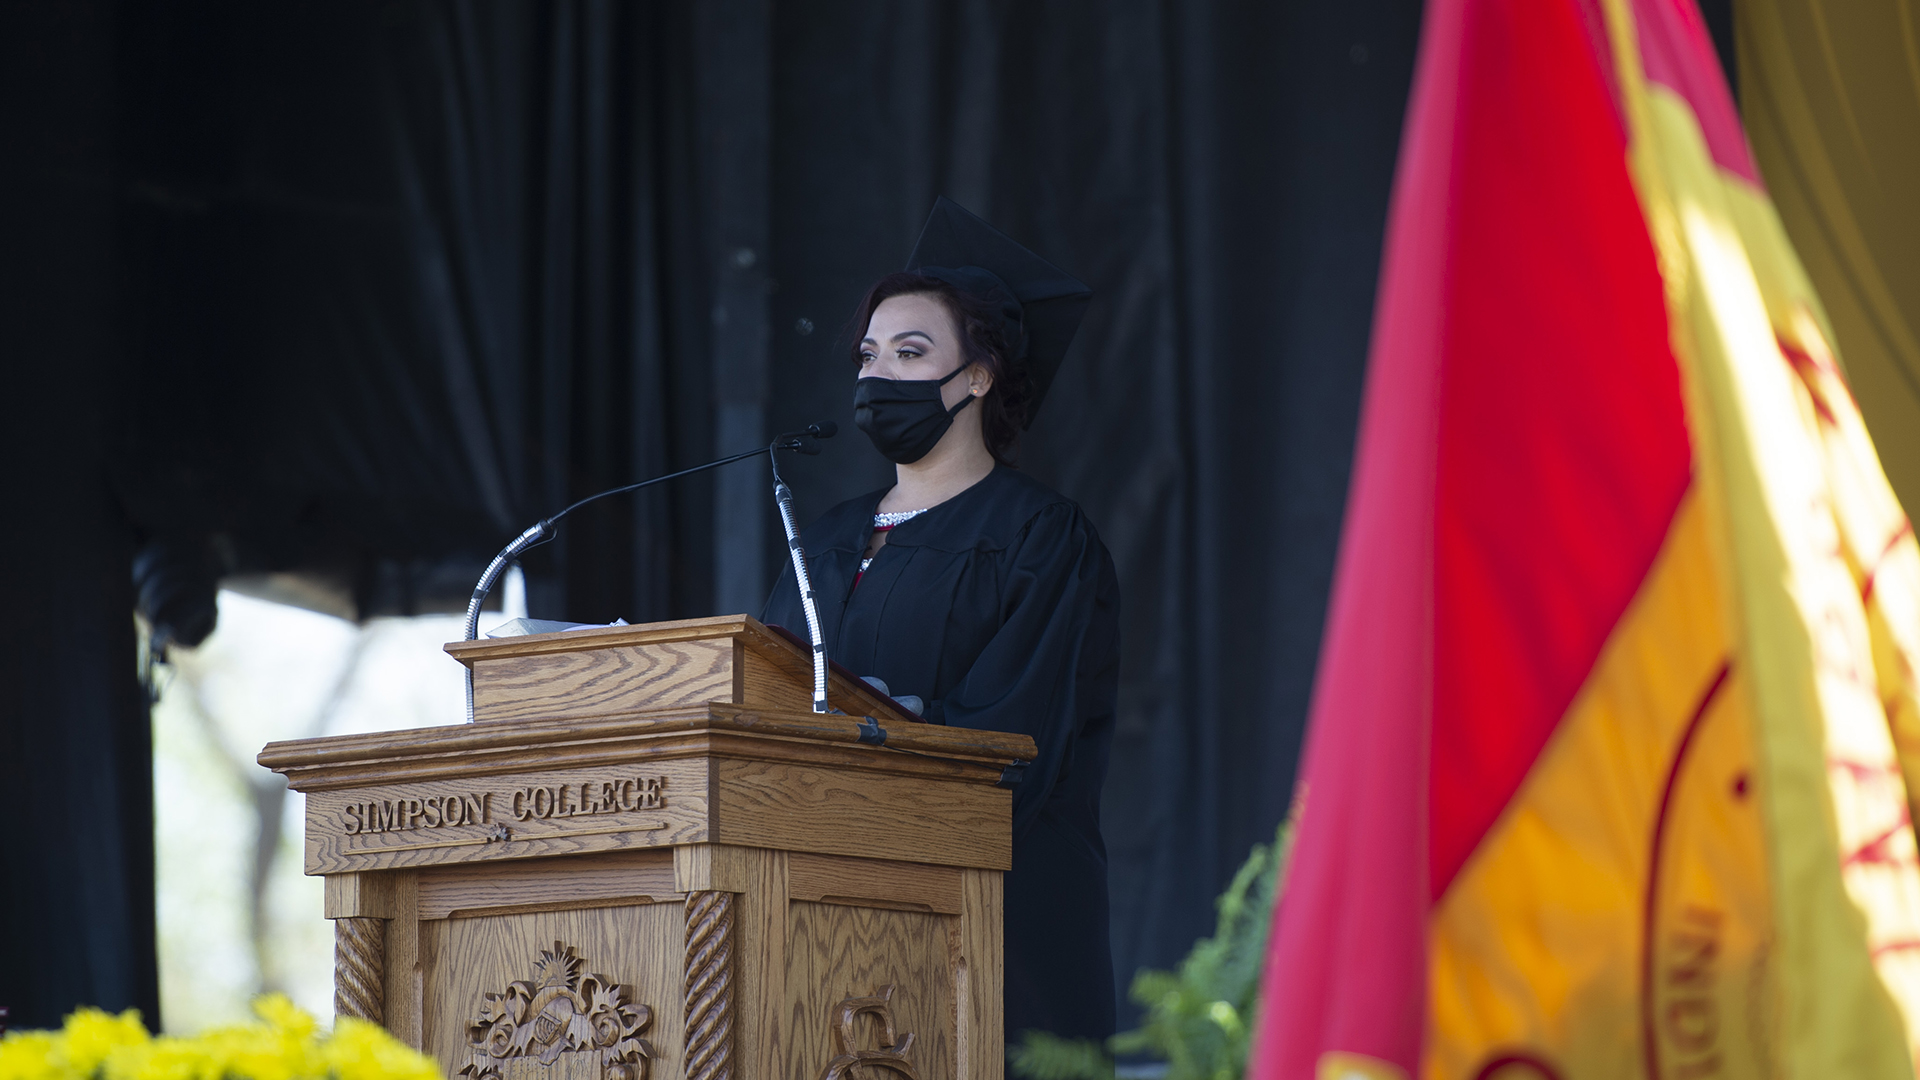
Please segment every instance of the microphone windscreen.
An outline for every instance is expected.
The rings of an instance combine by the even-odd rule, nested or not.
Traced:
[[[836,422],[830,420],[810,425],[807,430],[809,434],[818,439],[828,439],[834,437],[838,430]]]

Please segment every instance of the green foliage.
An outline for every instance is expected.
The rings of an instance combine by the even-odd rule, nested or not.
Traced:
[[[1115,1035],[1104,1047],[1090,1040],[1069,1040],[1038,1032],[1028,1032],[1010,1056],[1014,1073],[1029,1080],[1112,1080],[1115,1055],[1143,1055],[1167,1062],[1166,1080],[1240,1080],[1245,1074],[1272,911],[1291,846],[1291,824],[1283,825],[1273,845],[1257,845],[1217,903],[1218,915],[1214,936],[1200,940],[1175,972],[1142,969],[1134,978],[1129,997],[1147,1010],[1142,1027]]]
[[[1010,1063],[1014,1073],[1029,1080],[1111,1080],[1114,1075],[1114,1064],[1106,1049],[1093,1040],[1066,1039],[1043,1032],[1032,1031],[1026,1033],[1022,1043],[1012,1049]]]

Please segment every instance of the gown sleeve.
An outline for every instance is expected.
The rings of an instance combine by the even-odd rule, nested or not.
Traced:
[[[1093,725],[1112,725],[1118,656],[1118,585],[1110,557],[1088,520],[1072,504],[1056,504],[1038,512],[1010,552],[1001,592],[1001,625],[962,679],[944,698],[944,720],[951,725],[1027,734],[1037,743],[1037,755],[1013,793],[1013,837],[1021,838],[1072,768],[1076,742]]]

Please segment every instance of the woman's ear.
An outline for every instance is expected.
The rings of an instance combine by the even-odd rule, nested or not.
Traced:
[[[990,391],[993,384],[993,374],[982,364],[976,363],[972,365],[969,375],[969,392],[976,397],[983,397]]]

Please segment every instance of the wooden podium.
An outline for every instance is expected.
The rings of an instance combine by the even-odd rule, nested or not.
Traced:
[[[474,671],[476,724],[272,743],[258,757],[307,796],[305,872],[326,877],[326,916],[336,922],[336,1010],[372,1019],[438,1059],[455,1080],[822,1080],[996,1078],[1003,1076],[1001,873],[1010,866],[1010,796],[1002,776],[1035,753],[1028,737],[919,723],[859,680],[833,675],[829,700],[846,715],[811,713],[811,655],[749,617],[739,616],[449,644],[446,650]]]

